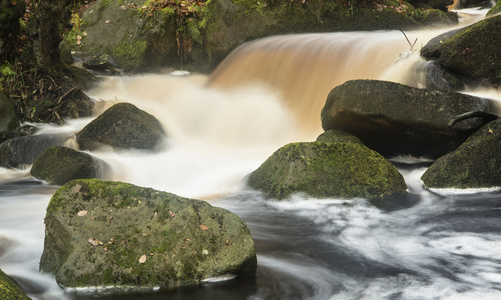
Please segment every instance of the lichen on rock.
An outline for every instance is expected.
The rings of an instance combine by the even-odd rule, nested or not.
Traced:
[[[244,221],[234,214],[224,209],[215,207],[204,201],[183,198],[172,194],[119,182],[109,182],[96,179],[74,180],[62,186],[53,196],[48,206],[45,220],[46,230],[44,250],[40,264],[41,271],[54,274],[58,283],[65,287],[112,287],[119,292],[125,288],[142,289],[196,284],[208,279],[227,274],[238,276],[254,276],[256,265],[256,253],[253,240]]]

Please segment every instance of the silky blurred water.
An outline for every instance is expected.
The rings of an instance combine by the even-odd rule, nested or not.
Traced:
[[[245,186],[245,177],[281,146],[294,141],[313,141],[320,132],[320,111],[324,95],[313,101],[306,90],[326,89],[319,86],[319,78],[328,75],[301,74],[301,69],[292,69],[286,75],[300,76],[306,93],[292,102],[284,98],[284,88],[265,81],[245,79],[234,85],[216,84],[216,80],[203,75],[150,74],[128,77],[107,77],[89,93],[97,104],[96,116],[116,102],[130,102],[157,117],[168,132],[167,147],[159,152],[101,150],[90,153],[108,162],[113,169],[112,179],[174,193],[181,196],[206,200],[215,206],[223,207],[240,216],[247,224],[255,241],[258,257],[258,269],[255,277],[152,292],[111,295],[98,291],[65,291],[59,287],[52,276],[38,273],[38,264],[43,249],[45,208],[56,188],[29,176],[29,168],[21,170],[0,169],[0,268],[19,282],[33,299],[337,299],[501,299],[501,194],[497,191],[478,191],[426,190],[419,179],[431,162],[405,157],[392,160],[405,178],[410,193],[396,201],[372,203],[364,199],[311,199],[301,194],[280,202],[268,199]],[[407,53],[409,45],[400,31],[368,33],[337,33],[285,38],[289,50],[302,47],[289,45],[290,40],[315,39],[325,60],[331,52],[335,57],[349,57],[352,63],[336,71],[344,73],[329,88],[352,78],[375,78],[417,85],[411,71],[422,60],[414,50]],[[64,127],[34,124],[42,130],[38,134],[57,133],[75,134],[93,119],[70,120]],[[430,31],[408,32],[409,39],[424,43],[445,28]],[[499,100],[499,94],[493,90],[468,92]],[[218,71],[237,77],[230,68]],[[296,103],[309,100],[308,110]],[[266,46],[283,52],[283,46]],[[357,72],[346,72],[356,64]],[[382,54],[389,55],[383,59],[373,59]],[[366,73],[368,64],[372,73]]]

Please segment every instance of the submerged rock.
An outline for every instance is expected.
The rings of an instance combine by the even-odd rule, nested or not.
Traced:
[[[470,26],[441,35],[433,39],[421,49],[421,53],[426,59],[433,60],[437,60],[440,65],[449,71],[475,82],[480,83],[485,80],[492,84],[497,85],[501,84],[501,60],[499,56],[499,45],[501,45],[501,36],[493,33],[498,32],[501,28],[501,16],[497,16],[480,21]]]
[[[116,149],[137,149],[154,151],[162,147],[165,141],[165,133],[161,124],[155,117],[139,109],[135,106],[129,103],[118,103],[111,107],[81,130],[77,135],[77,141],[81,149],[88,150],[94,150],[104,145],[110,146]]]
[[[268,197],[279,199],[285,198],[294,193],[303,193],[316,198],[354,198],[358,197],[371,198],[381,198],[405,193],[407,187],[402,176],[393,165],[376,152],[358,143],[334,143],[311,142],[307,143],[295,143],[289,144],[279,149],[248,177],[247,185],[263,192]]]
[[[1,270],[0,271],[0,299],[11,300],[27,300],[31,299],[26,295],[16,282],[15,282]]]
[[[183,198],[172,194],[119,182],[108,182],[95,179],[71,181],[59,188],[53,196],[48,206],[45,220],[46,232],[44,248],[40,264],[40,271],[54,274],[58,283],[64,287],[112,287],[116,289],[139,289],[196,284],[214,277],[227,275],[244,276],[254,276],[256,265],[256,253],[253,240],[244,221],[234,214],[224,209],[215,207],[204,201]]]
[[[422,82],[427,89],[432,90],[443,90],[458,91],[464,89],[464,83],[456,76],[452,74],[440,66],[437,61],[427,61],[417,66],[416,72],[420,73],[422,78]]]
[[[486,188],[501,187],[501,120],[498,119],[484,126],[474,134],[456,150],[436,160],[427,170],[423,175],[422,179],[426,187],[433,188],[454,188],[458,189],[479,188]]]
[[[65,134],[52,134],[50,135],[38,135],[24,136],[10,139],[0,144],[0,167],[13,168],[22,168],[32,164],[39,155],[49,147],[58,146],[63,146],[65,141],[68,140],[69,136]]]
[[[7,98],[7,96],[0,92],[0,143],[9,138],[14,137],[14,132],[19,125],[19,121],[14,104]]]
[[[429,90],[414,88],[397,83],[371,80],[353,80],[345,83],[333,89],[328,96],[326,103],[321,113],[322,124],[323,130],[340,129],[359,137],[368,147],[377,151],[385,156],[407,155],[437,158],[455,149],[473,133],[487,122],[481,117],[471,118],[459,122],[453,126],[449,126],[449,122],[453,117],[467,112],[476,111],[490,112],[492,109],[489,100],[449,91]]]
[[[86,153],[77,151],[66,147],[52,147],[47,149],[35,160],[31,169],[31,175],[38,179],[44,180],[51,184],[62,185],[71,180],[92,178],[107,179],[111,171],[109,165],[100,159],[92,156]]]

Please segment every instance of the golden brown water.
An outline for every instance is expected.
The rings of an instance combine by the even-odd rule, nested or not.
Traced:
[[[386,79],[396,81],[401,81],[402,75],[392,76],[389,71],[401,63],[402,57],[410,54],[410,45],[400,31],[375,32],[360,32],[275,36],[259,40],[243,45],[231,53],[214,72],[209,79],[208,85],[215,88],[226,89],[232,89],[244,85],[248,86],[251,82],[264,84],[279,92],[282,102],[287,107],[295,114],[302,127],[308,131],[320,132],[320,112],[331,89],[351,79]],[[414,34],[410,33],[408,37],[414,41]],[[408,73],[408,66],[403,66],[406,72]]]

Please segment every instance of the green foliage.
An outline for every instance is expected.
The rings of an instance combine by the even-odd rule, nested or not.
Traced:
[[[199,44],[203,44],[203,38],[199,28],[201,28],[199,25],[202,19],[202,10],[206,3],[204,0],[148,0],[140,9],[141,13],[146,17],[153,18],[157,18],[159,17],[165,19],[175,16],[176,24],[177,25],[176,36],[178,50],[178,54],[182,59],[187,60],[191,53],[193,46],[193,41]]]
[[[198,25],[197,23],[192,21],[192,19],[188,19],[190,20],[186,20],[186,28],[191,38],[196,42],[200,44],[202,44],[202,37],[198,27]]]

